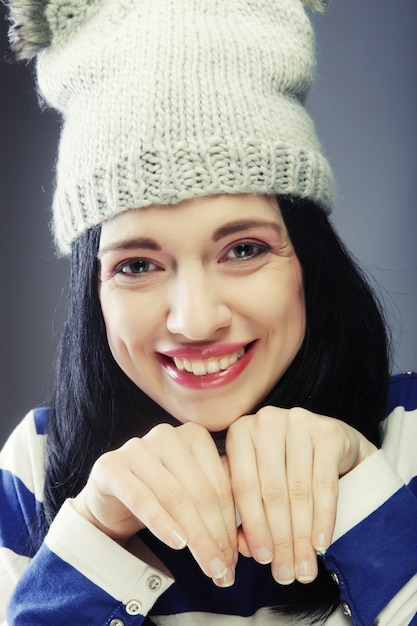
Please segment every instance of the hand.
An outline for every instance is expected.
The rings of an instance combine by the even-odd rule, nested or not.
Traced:
[[[335,524],[339,479],[376,451],[376,447],[357,431],[339,420],[315,414],[303,409],[295,408],[288,410],[265,406],[254,415],[243,416],[229,427],[225,444],[234,499],[242,521],[238,542],[240,552],[262,563],[271,563],[272,576],[281,584],[289,584],[296,579],[301,582],[311,582],[317,575],[317,552],[323,552],[330,544]]]
[[[203,572],[219,586],[230,586],[234,580],[234,571],[237,552],[237,535],[235,511],[229,480],[212,438],[204,427],[191,423],[187,423],[175,428],[166,424],[160,424],[143,437],[130,440],[119,449],[106,453],[97,460],[85,487],[73,502],[78,512],[108,535],[123,545],[137,532],[146,527],[163,542],[173,548],[181,549],[187,545]]]

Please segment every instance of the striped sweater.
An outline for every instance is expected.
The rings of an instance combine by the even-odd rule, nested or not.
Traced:
[[[268,567],[242,557],[237,566],[235,583],[231,588],[219,589],[202,574],[187,550],[172,551],[149,535],[145,541],[167,568],[162,569],[141,560],[136,554],[143,553],[143,540],[135,536],[125,550],[77,515],[69,499],[62,507],[42,543],[33,550],[33,526],[42,506],[44,471],[43,464],[49,409],[32,410],[15,429],[0,454],[0,624],[12,626],[29,625],[139,626],[148,614],[155,624],[169,626],[266,626],[295,624],[271,610],[280,588],[273,580]],[[332,543],[324,556],[325,564],[340,587],[342,604],[327,622],[328,626],[356,624],[362,626],[396,626],[417,625],[417,374],[401,374],[391,379],[386,417],[383,423],[383,448],[341,479],[336,526]]]

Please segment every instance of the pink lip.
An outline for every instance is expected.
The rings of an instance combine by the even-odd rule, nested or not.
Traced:
[[[241,342],[239,343],[215,344],[204,347],[189,347],[178,348],[162,352],[161,354],[172,359],[175,357],[194,360],[199,359],[207,359],[213,357],[220,357],[224,355],[230,354],[248,346],[248,342]]]
[[[195,349],[191,348],[183,349],[177,349],[159,354],[159,359],[164,369],[173,381],[182,386],[191,389],[200,390],[212,388],[226,385],[236,380],[252,359],[257,341],[246,344],[227,344],[212,346],[202,349]],[[229,354],[241,348],[245,346],[245,353],[237,362],[233,364],[226,370],[221,371],[217,373],[201,376],[197,376],[184,370],[182,371],[178,370],[171,359],[176,356],[184,358],[199,359],[207,358]]]

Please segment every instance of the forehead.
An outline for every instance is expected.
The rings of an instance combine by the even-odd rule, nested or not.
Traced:
[[[227,195],[206,197],[184,201],[176,205],[154,205],[142,208],[127,210],[102,224],[100,248],[104,247],[114,240],[148,233],[153,235],[164,234],[181,237],[191,237],[197,233],[211,235],[218,233],[219,237],[229,229],[230,232],[252,226],[275,225],[282,231],[286,228],[277,201],[273,197],[248,195]]]

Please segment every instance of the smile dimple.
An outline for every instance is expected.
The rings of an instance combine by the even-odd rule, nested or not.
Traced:
[[[212,357],[206,360],[198,359],[193,360],[185,358],[174,357],[173,360],[178,370],[183,371],[184,370],[197,376],[201,376],[218,373],[227,369],[241,358],[245,354],[245,350],[243,347],[238,350],[230,354],[224,355],[218,358]]]

